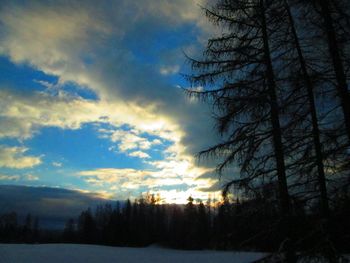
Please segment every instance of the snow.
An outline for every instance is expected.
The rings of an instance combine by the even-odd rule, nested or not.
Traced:
[[[200,251],[188,251],[168,249],[156,247],[138,248],[113,247],[90,245],[68,244],[44,244],[38,245],[16,244],[0,244],[0,263],[38,263],[42,262],[59,263],[95,263],[99,262],[130,263],[156,263],[160,262],[173,263],[204,263],[217,262],[224,263],[228,262],[233,263],[246,263],[254,261],[261,258],[267,254],[262,253],[244,252],[210,251],[206,250]]]

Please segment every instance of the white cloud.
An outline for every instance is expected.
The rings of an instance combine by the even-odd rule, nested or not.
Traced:
[[[166,66],[162,66],[160,69],[160,73],[163,75],[173,75],[178,73],[180,69],[180,66],[179,65],[175,65],[173,66],[170,65]]]
[[[0,182],[1,180],[12,181],[38,181],[39,179],[39,177],[32,174],[0,174]]]
[[[31,174],[27,174],[25,177],[26,180],[31,181],[35,181],[39,180],[39,177]]]
[[[62,167],[62,163],[58,162],[52,162],[52,165],[56,167]]]
[[[73,97],[66,95],[54,96],[42,93],[30,94],[23,96],[10,91],[2,90],[0,93],[0,138],[8,137],[24,139],[30,138],[42,127],[56,127],[64,129],[80,129],[83,124],[97,122],[110,124],[117,127],[123,124],[127,124],[131,127],[137,127],[147,132],[167,138],[174,137],[178,137],[175,125],[171,121],[164,116],[157,116],[151,112],[147,112],[147,107],[142,108],[136,105],[131,105],[125,102],[123,103],[87,100],[80,97]],[[133,131],[128,131],[116,130],[112,133],[100,130],[114,142],[118,141],[122,142],[120,148],[124,151],[136,148],[147,149],[153,144],[146,139],[139,136]],[[163,125],[172,129],[172,131],[163,129]],[[162,125],[154,125],[158,123],[162,123]]]
[[[115,151],[119,153],[124,153],[130,156],[134,157],[138,157],[142,159],[146,159],[150,158],[150,155],[143,151],[148,150],[157,145],[161,145],[162,141],[158,139],[150,139],[146,137],[142,137],[140,130],[132,129],[127,130],[123,129],[100,129],[98,130],[101,134],[100,137],[109,139],[113,142],[118,144],[117,150],[114,146],[110,147],[110,150]],[[154,131],[148,133],[153,134],[163,135],[161,131]]]
[[[147,139],[140,136],[136,132],[132,130],[128,131],[122,130],[116,130],[110,135],[110,139],[114,142],[119,142],[119,149],[124,152],[128,150],[138,149],[142,149],[146,150],[150,148],[152,143],[147,140]]]
[[[145,177],[150,175],[152,173],[149,171],[145,171],[133,169],[124,169],[106,168],[102,168],[100,169],[84,171],[79,172],[78,175],[84,177],[88,180],[94,179],[94,183],[98,182],[103,183],[111,184],[114,183],[120,183],[131,180],[135,180],[136,179],[142,181]]]
[[[159,139],[154,139],[152,142],[153,145],[158,145],[162,144],[162,141]]]
[[[136,157],[143,159],[149,159],[150,157],[150,155],[144,152],[140,151],[133,151],[135,152],[131,152],[129,155],[129,156]]]
[[[59,85],[56,84],[56,85],[47,81],[41,80],[32,80],[37,83],[38,83],[43,86],[47,88],[48,89],[52,89],[59,88]]]
[[[30,156],[26,156],[24,155],[28,148],[22,147],[8,147],[0,146],[0,167],[11,168],[18,169],[31,168],[38,165],[42,163],[41,158],[42,157]]]

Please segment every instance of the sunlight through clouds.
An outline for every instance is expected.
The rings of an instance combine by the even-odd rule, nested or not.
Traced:
[[[81,177],[87,182],[96,186],[109,189],[107,192],[117,195],[123,192],[128,192],[127,196],[136,198],[140,194],[148,192],[155,193],[159,193],[168,201],[174,203],[181,203],[191,196],[197,199],[205,200],[208,196],[208,192],[200,190],[210,187],[218,180],[210,178],[198,178],[199,176],[213,170],[206,168],[200,168],[193,165],[192,157],[187,157],[187,159],[183,159],[174,152],[172,156],[168,156],[164,160],[151,162],[147,162],[153,167],[149,170],[123,169],[106,168],[80,172],[76,175]],[[129,193],[132,189],[133,193]],[[168,188],[165,191],[164,187]],[[180,195],[187,195],[186,197]]]
[[[193,155],[205,145],[210,144],[211,120],[208,121],[207,108],[186,98],[182,91],[168,82],[167,77],[175,77],[177,82],[184,82],[177,75],[183,64],[182,50],[197,52],[190,46],[194,43],[186,39],[173,46],[168,44],[172,42],[165,39],[163,50],[159,50],[158,44],[149,39],[149,47],[132,47],[129,42],[140,43],[144,36],[151,35],[159,30],[166,33],[165,37],[184,34],[189,26],[195,31],[194,40],[199,42],[212,29],[201,14],[198,4],[204,5],[206,1],[187,1],[183,0],[167,1],[146,0],[136,4],[131,1],[119,1],[117,5],[111,7],[103,4],[98,5],[93,1],[87,1],[83,4],[73,1],[68,5],[64,0],[48,5],[38,2],[21,5],[15,1],[0,10],[0,55],[4,56],[18,67],[25,65],[46,75],[56,77],[57,81],[49,81],[36,76],[32,77],[30,86],[37,85],[36,89],[30,89],[22,84],[8,87],[0,83],[0,140],[14,139],[23,143],[30,142],[38,136],[46,137],[45,128],[55,128],[64,131],[72,130],[83,133],[88,125],[96,125],[95,137],[110,143],[100,151],[110,151],[119,156],[124,154],[127,164],[117,162],[109,167],[129,166],[123,169],[101,168],[96,157],[95,169],[80,167],[61,167],[60,159],[49,160],[50,170],[77,174],[85,182],[88,189],[110,192],[118,184],[118,190],[125,193],[132,189],[139,193],[151,190],[163,191],[163,187],[172,186],[179,191],[200,195],[198,189],[207,188],[217,180],[213,179],[197,180],[198,177],[212,169],[210,163],[203,167],[199,166]],[[18,153],[16,164],[9,165],[5,159],[3,167],[13,168],[24,167],[29,168],[41,164],[43,158],[23,155],[28,148],[24,151]],[[133,10],[135,15],[132,19],[119,9],[120,5]],[[96,152],[94,155],[102,157],[105,153]],[[81,95],[91,91],[92,96]]]
[[[84,177],[87,183],[95,186],[111,188],[115,184],[120,185],[120,189],[134,189],[140,192],[153,189],[161,190],[162,186],[183,185],[192,189],[192,194],[200,196],[195,189],[209,187],[213,180],[205,180],[200,183],[196,178],[209,169],[197,167],[194,163],[195,159],[186,153],[186,147],[181,144],[182,131],[176,129],[176,125],[169,122],[166,126],[154,126],[143,131],[142,128],[152,126],[153,114],[148,121],[146,116],[141,116],[136,113],[130,112],[130,108],[124,108],[119,105],[114,105],[100,101],[85,100],[79,97],[74,98],[63,96],[58,98],[45,94],[38,93],[28,98],[7,92],[0,92],[0,101],[5,106],[1,113],[4,117],[16,120],[20,123],[26,122],[30,128],[24,132],[19,125],[14,137],[19,139],[21,135],[26,134],[25,140],[40,132],[40,127],[57,127],[63,129],[81,129],[84,123],[107,123],[111,128],[98,128],[97,131],[100,137],[117,144],[118,148],[112,150],[141,159],[155,169],[151,171],[141,171],[133,169],[124,169],[120,170],[110,169],[82,172],[78,174]],[[153,160],[146,151],[163,145],[162,139],[169,144],[162,153],[164,160]],[[16,167],[31,167],[40,163],[38,158],[23,157],[16,160]],[[119,115],[114,115],[112,109],[118,109],[119,113],[124,111],[123,116],[133,115],[130,119],[119,119]],[[13,155],[24,153],[26,149],[18,150],[12,151]],[[119,129],[120,125],[125,125],[127,120],[128,129]],[[155,135],[157,139],[145,137],[145,134]],[[61,163],[53,162],[53,166],[60,167]],[[173,129],[163,129],[163,127],[173,127]],[[154,128],[159,127],[160,131]],[[29,161],[34,162],[29,165]]]

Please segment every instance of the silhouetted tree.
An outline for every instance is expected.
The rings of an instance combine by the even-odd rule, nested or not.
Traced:
[[[337,34],[335,26],[336,22],[332,15],[334,8],[337,9],[337,3],[340,4],[344,1],[334,1],[335,5],[333,5],[333,1],[325,0],[320,0],[315,2],[320,8],[321,12],[321,16],[323,20],[324,26],[324,30],[326,34],[329,54],[335,75],[336,79],[336,86],[341,103],[344,116],[345,122],[349,143],[350,143],[350,96],[348,87],[347,78],[340,52],[341,52],[341,48]],[[347,11],[345,8],[342,12]]]
[[[273,19],[274,5],[269,1],[252,1],[248,2],[236,1],[219,1],[211,10],[206,9],[207,16],[213,21],[228,28],[229,32],[221,37],[210,39],[205,54],[206,60],[200,61],[191,59],[193,69],[199,71],[199,75],[193,75],[189,77],[194,85],[219,86],[219,88],[211,89],[204,91],[190,91],[190,94],[205,98],[213,99],[214,106],[221,115],[216,119],[220,134],[227,134],[228,140],[200,153],[224,156],[224,160],[218,167],[219,172],[233,162],[237,160],[240,164],[242,180],[232,181],[247,185],[253,185],[255,180],[261,180],[261,178],[273,178],[276,174],[279,187],[281,210],[284,214],[288,214],[290,209],[290,203],[286,179],[281,128],[279,117],[280,105],[278,105],[276,78],[271,55],[276,51],[271,51],[270,42],[271,32],[275,29],[265,22]],[[273,142],[273,148],[269,147],[269,142]]]
[[[91,212],[90,208],[87,210],[82,212],[79,217],[78,220],[78,232],[79,238],[81,242],[90,244],[95,243],[97,239],[96,236],[96,223]]]
[[[210,9],[205,10],[209,19],[227,29],[227,34],[209,40],[204,54],[205,58],[201,61],[191,59],[192,67],[199,74],[188,77],[194,85],[203,85],[210,89],[203,91],[188,91],[193,95],[206,99],[213,99],[213,104],[219,114],[217,118],[217,125],[221,134],[225,136],[225,141],[200,153],[205,155],[225,156],[218,168],[219,172],[234,162],[239,162],[241,170],[241,179],[235,180],[228,184],[227,188],[234,184],[238,184],[249,189],[258,188],[264,185],[265,181],[277,180],[281,215],[284,219],[283,227],[287,240],[290,234],[288,233],[291,211],[286,172],[284,148],[282,138],[282,129],[280,119],[280,115],[284,105],[279,104],[281,93],[277,85],[277,77],[274,66],[282,51],[277,47],[273,45],[279,25],[280,13],[280,6],[278,2],[261,0],[251,1],[234,1],[222,0]]]
[[[204,248],[208,247],[210,236],[211,231],[210,227],[209,214],[206,210],[206,208],[204,204],[203,204],[201,200],[198,206],[197,219],[197,224],[196,229],[197,227],[197,234],[196,234],[198,242],[198,247],[200,248]]]
[[[25,222],[23,228],[23,237],[25,242],[27,243],[31,243],[32,241],[33,231],[33,227],[32,223],[33,223],[31,214],[29,212],[25,218]]]
[[[18,239],[19,231],[19,227],[18,222],[17,215],[15,212],[11,212],[11,213],[0,215],[0,241],[3,242],[13,242],[17,240]]]
[[[70,218],[66,223],[63,232],[63,241],[68,243],[75,242],[76,240],[76,232],[74,219]]]

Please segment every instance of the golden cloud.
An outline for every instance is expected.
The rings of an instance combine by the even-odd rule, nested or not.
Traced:
[[[24,156],[25,152],[27,152],[28,148],[22,147],[10,147],[0,146],[0,167],[11,168],[18,169],[31,168],[38,165],[42,163],[41,157],[31,156]]]

